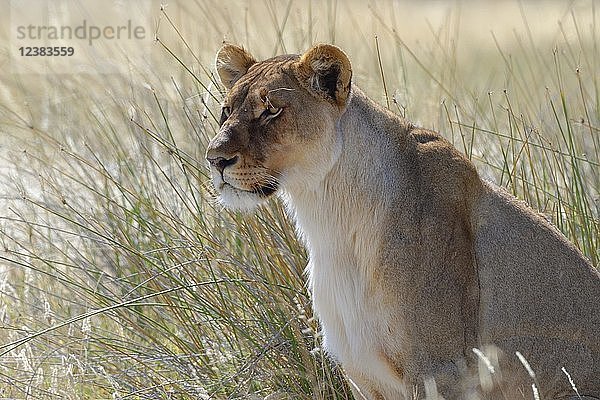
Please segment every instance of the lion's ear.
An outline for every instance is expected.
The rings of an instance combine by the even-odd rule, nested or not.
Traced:
[[[313,47],[303,54],[295,66],[295,70],[296,76],[302,85],[310,91],[319,96],[341,107],[345,106],[347,100],[350,92],[350,87],[352,74],[351,65],[347,56],[342,50],[335,46],[327,44],[318,44]]]
[[[229,90],[248,70],[256,61],[253,56],[241,47],[231,44],[225,43],[217,53],[215,62],[216,68],[222,83]]]

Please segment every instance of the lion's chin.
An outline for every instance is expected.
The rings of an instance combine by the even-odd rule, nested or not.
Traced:
[[[229,184],[225,183],[220,189],[219,202],[227,208],[237,211],[248,212],[252,212],[259,206],[267,202],[268,200],[277,190],[276,188],[265,188],[255,191],[247,191],[239,189]]]

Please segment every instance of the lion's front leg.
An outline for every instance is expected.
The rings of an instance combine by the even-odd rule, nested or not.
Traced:
[[[373,384],[369,382],[369,380],[361,374],[357,372],[351,372],[346,369],[346,377],[349,385],[351,389],[355,400],[385,400],[385,398],[380,392],[373,388]]]
[[[410,370],[416,372],[407,378],[407,386],[414,388],[414,392],[411,397],[406,397],[412,399],[435,399],[456,400],[461,399],[462,378],[465,372],[466,365],[462,360],[458,361],[448,360],[440,360],[432,361],[423,356],[417,363],[412,365]]]

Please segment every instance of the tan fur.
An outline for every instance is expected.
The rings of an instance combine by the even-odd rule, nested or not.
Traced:
[[[542,217],[504,191],[480,179],[472,164],[437,133],[416,127],[374,103],[351,83],[352,69],[344,52],[331,45],[317,45],[301,56],[282,56],[259,62],[239,47],[226,44],[217,55],[217,69],[228,90],[222,127],[207,149],[207,157],[212,165],[213,180],[226,207],[249,210],[278,192],[296,223],[309,252],[308,279],[314,307],[323,327],[325,349],[345,368],[357,399],[410,399],[415,391],[423,397],[426,381],[433,382],[446,399],[472,398],[501,399],[532,398],[531,386],[534,382],[544,399],[565,398],[575,395],[561,367],[567,368],[581,395],[600,397],[600,275],[571,243]],[[493,386],[480,387],[478,360],[472,348],[484,349],[496,371],[490,376]],[[524,355],[537,375],[533,381],[515,356],[516,350]]]

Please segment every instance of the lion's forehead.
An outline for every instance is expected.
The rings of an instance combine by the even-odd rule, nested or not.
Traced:
[[[283,55],[253,64],[248,71],[231,89],[227,95],[230,104],[241,104],[250,95],[252,100],[256,100],[251,97],[260,97],[259,89],[266,89],[265,94],[274,94],[268,92],[275,92],[282,84],[288,86],[295,82],[291,78],[289,71],[290,65],[298,59],[298,55]]]

